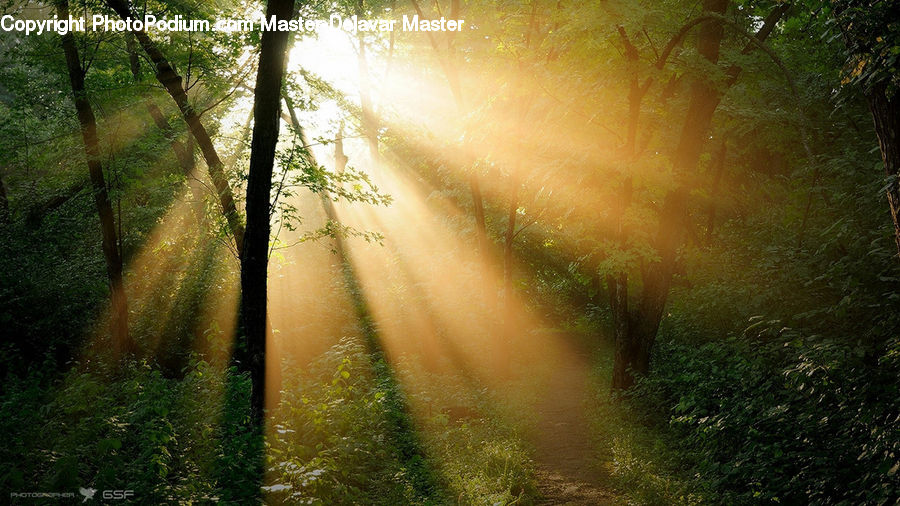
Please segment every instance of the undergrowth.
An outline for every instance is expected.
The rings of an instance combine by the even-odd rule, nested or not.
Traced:
[[[612,375],[613,355],[610,343],[603,342],[596,354],[591,378],[596,396],[593,413],[592,426],[595,442],[597,467],[602,470],[600,476],[604,485],[620,494],[630,504],[655,505],[682,504],[689,505],[715,502],[715,494],[691,472],[690,460],[678,450],[677,441],[645,411],[635,406],[632,400],[621,396],[614,397],[610,395],[610,379]]]
[[[0,485],[5,493],[30,490],[76,492],[81,488],[133,490],[135,499],[143,503],[206,503],[220,501],[240,503],[253,496],[254,476],[249,476],[245,463],[253,449],[254,435],[240,429],[245,425],[250,383],[241,375],[194,358],[180,378],[170,378],[146,363],[132,363],[119,373],[75,366],[60,378],[35,372],[25,378],[7,377],[0,405]],[[353,339],[345,339],[302,370],[294,369],[266,437],[267,474],[264,487],[267,503],[297,504],[530,504],[536,496],[532,466],[525,443],[492,412],[489,401],[448,388],[417,386],[409,391],[395,392],[417,407],[417,414],[388,412],[399,407],[390,403],[386,385],[373,374],[372,357]],[[412,416],[415,433],[399,436],[414,439],[422,453],[412,459],[402,458],[392,421],[398,416]],[[476,403],[469,418],[455,420],[448,409],[460,401]],[[418,482],[424,475],[433,478],[427,485]]]

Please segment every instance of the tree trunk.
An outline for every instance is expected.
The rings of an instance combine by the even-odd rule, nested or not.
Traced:
[[[246,199],[247,228],[241,255],[241,275],[240,332],[237,355],[237,360],[243,370],[249,372],[252,380],[251,406],[253,419],[261,424],[264,416],[265,400],[267,320],[267,272],[270,234],[270,203],[275,152],[280,129],[281,88],[284,72],[288,32],[268,31],[262,34],[254,103],[254,121]],[[270,0],[267,5],[266,17],[274,16],[280,20],[290,19],[293,14],[293,0]]]
[[[513,252],[518,204],[519,193],[521,184],[520,175],[522,164],[518,160],[510,174],[509,189],[509,201],[507,209],[507,229],[505,234],[504,255],[504,266],[506,317],[512,318],[513,270],[513,263],[514,257]],[[530,50],[533,37],[537,28],[536,21],[536,5],[532,3],[532,8],[530,16],[529,27],[524,36],[525,51]],[[525,125],[531,101],[529,97],[523,95],[520,99],[518,111],[519,125]],[[451,11],[459,11],[459,0],[454,0],[451,6]],[[519,72],[523,73],[527,71],[521,58],[518,62]],[[516,88],[520,87],[522,83],[517,83]],[[448,35],[448,44],[451,39]]]
[[[341,174],[345,171],[349,159],[344,152],[343,145],[343,126],[341,126],[338,131],[335,141],[335,169],[336,173]]]
[[[349,159],[344,152],[343,147],[343,132],[341,127],[338,132],[335,141],[335,169],[336,173],[341,174],[345,171]],[[284,100],[289,112],[288,118],[294,129],[299,134],[301,145],[307,146],[308,142],[303,129],[296,114],[291,98],[285,93]],[[340,223],[331,197],[328,192],[321,192],[320,197],[326,217],[330,221],[336,223]],[[333,247],[342,264],[349,262],[344,249],[344,242],[342,237],[339,235],[334,238]],[[307,150],[305,155],[307,162],[311,165],[317,166],[318,162],[311,150]]]
[[[616,349],[612,386],[614,390],[624,390],[633,385],[635,376],[648,373],[650,355],[666,303],[687,218],[687,206],[688,188],[683,183],[667,196],[660,214],[660,222],[654,246],[661,260],[644,269],[641,299],[633,320],[625,313],[617,318]],[[691,98],[673,164],[676,174],[683,175],[696,167],[715,110],[720,98],[719,93],[711,83],[699,79],[692,87]],[[724,29],[720,23],[707,23],[701,26],[698,41],[698,52],[711,63],[717,63]],[[703,0],[703,11],[724,14],[728,5],[728,0]]]
[[[885,175],[888,181],[886,192],[894,230],[895,245],[900,255],[900,94],[895,90],[890,90],[891,76],[887,74],[882,76],[879,80],[871,83],[863,90],[871,112],[882,158]],[[845,1],[833,1],[831,7],[846,46],[851,55],[872,60],[872,56],[877,50],[872,47],[875,38],[882,39],[878,34],[888,35],[892,21],[896,24],[896,18],[877,16],[869,20],[855,19],[860,13],[851,13],[847,17],[847,9],[856,3]],[[888,12],[893,5],[888,3],[884,12]]]
[[[628,273],[625,265],[620,271],[606,276],[610,306],[612,314],[615,349],[613,385],[625,384],[627,371],[622,365],[635,363],[637,352],[633,348],[633,340],[629,333],[632,327],[630,317],[628,282]],[[629,87],[629,112],[624,150],[624,156],[629,162],[635,159],[637,151],[636,140],[640,117],[641,103],[652,82],[649,78],[643,87],[639,82],[637,65],[640,53],[630,40],[624,28],[620,26],[618,31],[625,47],[626,68],[631,75]],[[625,213],[630,205],[633,192],[633,181],[631,175],[626,175],[618,201],[612,217],[616,245],[624,249],[626,242],[624,223]]]
[[[189,153],[186,144],[181,142],[176,139],[176,132],[157,105],[152,100],[150,97],[144,97],[144,104],[149,114],[158,128],[163,132],[164,136],[170,140],[170,144],[174,154],[185,175],[189,175],[193,170],[194,166],[192,153]],[[135,42],[135,38],[133,32],[126,34],[126,48],[129,58],[129,64],[133,80],[136,84],[140,82],[141,78],[140,63]]]
[[[513,251],[518,204],[519,181],[517,172],[510,175],[509,201],[507,211],[507,226],[505,234],[504,257],[504,268],[505,298],[507,309],[507,317],[511,314],[509,310],[511,306],[513,286],[513,264],[514,258]]]
[[[49,214],[55,211],[80,194],[89,183],[83,180],[71,185],[60,195],[54,196],[44,203],[29,210],[26,216],[26,221],[30,227],[35,228],[39,226],[44,218]]]
[[[190,104],[180,76],[145,31],[136,30],[132,32],[154,65],[156,76],[175,102],[188,126],[189,130],[196,140],[206,161],[210,177],[216,189],[220,204],[235,242],[238,255],[243,251],[244,228],[235,204],[233,194],[224,171],[222,162],[218,155],[210,137],[201,122],[198,114]],[[106,0],[107,5],[111,8],[124,20],[134,19],[127,0]],[[276,99],[280,95],[276,93]]]
[[[661,260],[643,269],[643,286],[639,304],[636,313],[625,312],[620,323],[622,328],[616,331],[616,358],[613,375],[613,390],[625,390],[634,384],[635,376],[649,372],[650,357],[664,312],[676,265],[677,255],[687,228],[689,187],[686,182],[680,182],[678,187],[666,197],[660,215],[659,227],[654,244]],[[713,115],[726,89],[735,83],[741,71],[740,66],[731,65],[726,72],[727,79],[723,90],[706,81],[696,81],[691,88],[691,98],[673,161],[673,167],[677,176],[684,177],[695,170],[712,122]],[[713,64],[717,63],[724,30],[723,23],[712,21],[699,25],[698,53]],[[765,19],[754,37],[760,42],[765,40],[788,9],[789,5],[783,4],[776,7]],[[721,16],[727,11],[729,0],[703,0],[703,11]],[[749,53],[752,47],[749,43],[744,49],[744,53]]]
[[[895,241],[899,254],[900,252],[900,97],[896,93],[888,98],[887,89],[887,82],[882,82],[873,87],[872,92],[866,93],[873,119],[882,157],[885,173],[890,182],[886,192],[893,224]]]
[[[145,101],[145,107],[156,125],[170,141],[171,148],[182,170],[183,174],[188,175],[193,171],[194,166],[192,153],[189,150],[185,143],[179,141],[175,138],[176,133],[157,105],[148,98]]]
[[[129,58],[129,65],[134,81],[139,83],[141,73],[140,60],[137,51],[135,38],[133,33],[126,33],[126,48]]]
[[[488,246],[483,198],[480,186],[480,181],[478,175],[474,171],[474,165],[472,171],[469,175],[469,182],[470,192],[473,200],[476,243],[480,255],[488,255]]]
[[[123,263],[116,229],[115,220],[104,177],[95,116],[85,91],[84,74],[73,34],[69,32],[61,38],[79,123],[96,207],[98,212],[101,228],[102,246],[111,294],[111,318],[110,327],[114,357],[118,361],[123,356],[134,352],[135,348],[128,335],[128,317],[127,300],[123,283]],[[60,19],[67,19],[69,15],[68,0],[62,0],[57,5],[57,12]]]

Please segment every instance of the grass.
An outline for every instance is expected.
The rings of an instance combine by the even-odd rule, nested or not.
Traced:
[[[267,501],[272,502],[319,504],[353,503],[382,504],[530,504],[537,495],[528,447],[513,429],[498,417],[491,401],[481,394],[471,394],[448,378],[431,377],[398,393],[418,408],[411,415],[422,455],[405,459],[391,430],[397,414],[372,369],[370,357],[359,344],[347,338],[286,383],[286,392],[267,443]],[[239,418],[241,410],[224,410],[223,395],[235,395],[238,406],[246,402],[247,388],[224,388],[232,373],[195,359],[182,378],[168,378],[147,364],[135,364],[119,375],[75,368],[61,378],[49,379],[33,375],[23,380],[7,381],[0,405],[0,430],[5,443],[0,464],[0,483],[6,491],[36,490],[76,492],[79,487],[101,489],[132,488],[139,501],[197,503],[230,497],[241,482],[253,483],[242,472],[241,455],[249,449],[250,439],[227,431],[229,418]],[[469,401],[475,416],[453,420],[447,409]],[[424,488],[415,482],[426,472],[436,477],[432,488]],[[430,406],[431,414],[424,417],[423,406]],[[232,377],[240,387],[242,378]]]
[[[601,475],[603,485],[627,498],[630,504],[655,505],[682,504],[688,505],[709,503],[714,497],[709,490],[704,490],[700,481],[690,474],[691,466],[687,456],[679,453],[664,426],[633,407],[627,398],[614,398],[610,396],[613,360],[613,344],[604,340],[595,351],[591,373],[591,384],[596,397],[591,413],[591,431],[595,438],[597,468],[605,471]]]

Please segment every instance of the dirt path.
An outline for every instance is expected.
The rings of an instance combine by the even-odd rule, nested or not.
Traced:
[[[537,420],[532,436],[536,452],[538,486],[543,498],[540,504],[556,505],[569,504],[589,504],[593,505],[622,504],[615,495],[601,487],[600,481],[603,471],[595,467],[594,463],[589,419],[586,412],[589,395],[588,361],[580,354],[573,352],[562,352],[553,360],[554,366],[549,376],[535,385],[540,395],[536,407]]]

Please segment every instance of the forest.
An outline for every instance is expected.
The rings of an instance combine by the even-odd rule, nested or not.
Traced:
[[[895,0],[77,0],[1,0],[0,49],[0,503],[499,505],[560,504],[783,504],[900,505],[900,7]]]

